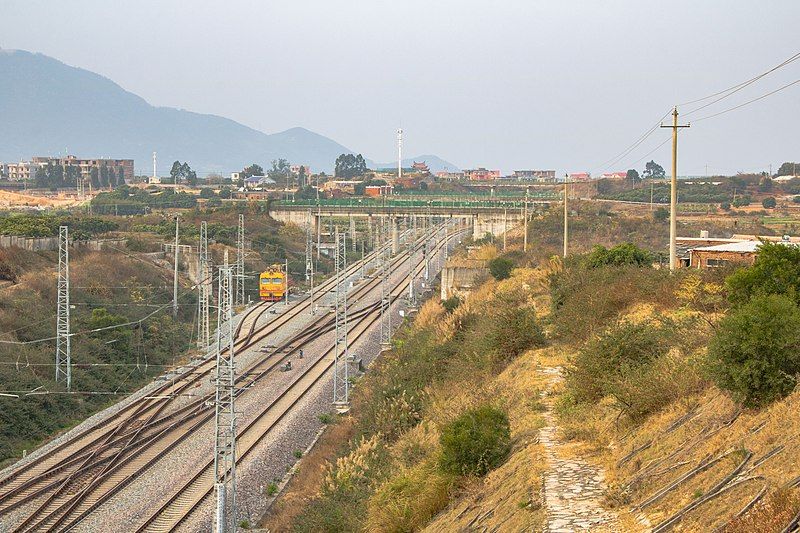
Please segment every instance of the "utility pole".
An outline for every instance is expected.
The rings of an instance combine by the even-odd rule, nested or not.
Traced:
[[[524,221],[524,227],[523,248],[523,252],[527,252],[528,244],[528,189],[526,188],[525,198],[524,203],[524,215],[523,213]]]
[[[321,207],[319,203],[319,198],[318,203],[317,218],[316,223],[317,231],[316,240],[317,238],[316,259],[318,263],[320,259],[321,239],[321,227],[323,223],[321,215]]]
[[[356,239],[356,229],[354,217],[350,213],[349,218],[349,226],[352,251],[356,251],[357,249],[356,244],[357,246]]]
[[[57,291],[57,323],[55,369],[55,382],[65,381],[68,392],[71,388],[71,355],[70,332],[69,268],[69,233],[68,226],[59,226],[59,257]]]
[[[671,185],[670,208],[670,239],[669,246],[670,264],[669,268],[672,273],[675,270],[677,257],[676,250],[677,218],[677,157],[678,135],[678,129],[688,127],[690,125],[678,125],[678,115],[677,106],[675,106],[672,113],[673,117],[673,124],[670,126],[660,125],[664,127],[672,128],[673,132],[672,143],[672,168]]]
[[[305,258],[306,266],[306,282],[310,284],[310,311],[311,315],[315,315],[314,302],[314,267],[313,260],[312,239],[313,223],[312,225],[313,216],[310,209],[307,214]]]
[[[285,260],[284,283],[285,281],[285,297],[284,295],[285,306],[288,307],[289,305],[289,294],[288,273],[289,275],[288,268],[288,256]]]
[[[338,227],[335,231],[335,267],[336,277],[335,300],[335,338],[334,361],[333,404],[341,410],[346,410],[349,403],[349,378],[348,359],[349,355],[348,344],[347,301],[347,288],[346,233],[339,233]]]
[[[208,253],[207,222],[201,221],[198,255],[199,264],[198,273],[199,280],[197,285],[198,291],[198,326],[197,347],[202,351],[208,350],[211,344],[210,315],[210,305],[212,290],[212,269]]]
[[[402,179],[402,139],[403,131],[401,128],[397,130],[398,160],[398,179]]]
[[[215,533],[236,532],[236,481],[235,477],[236,459],[236,424],[234,404],[235,394],[235,375],[234,346],[232,272],[227,264],[219,269],[219,279],[218,298],[219,308],[215,348],[216,352],[215,432],[215,452],[214,457],[215,477],[216,508],[214,529]]]
[[[507,224],[508,220],[507,215],[507,209],[508,208],[504,207],[503,231],[503,247],[502,249],[504,253],[506,251],[507,241]]]
[[[238,222],[237,241],[236,275],[236,296],[235,300],[237,305],[243,305],[245,302],[245,286],[244,263],[244,257],[245,253],[244,248],[244,214],[240,214]]]
[[[566,258],[568,253],[568,186],[567,175],[565,175],[563,197],[564,195],[564,228],[563,257]]]
[[[174,255],[174,265],[173,288],[173,318],[176,319],[178,312],[178,286],[179,240],[179,219],[177,215],[175,218],[175,232]]]

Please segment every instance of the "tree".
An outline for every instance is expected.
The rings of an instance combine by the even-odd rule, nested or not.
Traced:
[[[646,165],[643,175],[644,178],[659,179],[663,179],[665,176],[665,172],[662,166],[658,164],[653,160],[649,161]]]
[[[297,178],[298,180],[298,188],[302,188],[305,187],[306,183],[307,176],[306,175],[305,167],[304,165],[300,165]]]
[[[252,176],[264,176],[264,169],[259,165],[254,163],[247,167],[243,169],[241,173],[244,178],[248,178]]]
[[[663,222],[669,219],[670,214],[669,210],[663,207],[659,207],[654,211],[653,216],[654,221]]]
[[[498,257],[489,261],[488,265],[490,273],[497,281],[509,278],[514,265],[513,261],[507,258],[502,257]]]
[[[796,175],[796,170],[799,164],[795,162],[783,162],[777,172],[777,176],[792,176]]]
[[[626,175],[626,180],[631,182],[633,184],[637,183],[642,180],[637,170],[633,169],[628,169]]]
[[[727,390],[747,407],[759,407],[786,396],[793,390],[796,384],[796,376],[800,370],[800,309],[792,298],[774,294],[755,297],[750,302],[728,314],[719,324],[715,335],[709,345],[709,359],[712,376],[720,388]]]
[[[90,171],[90,181],[93,188],[98,189],[101,187],[100,182],[99,171],[97,167],[93,167]]]
[[[361,154],[356,155],[352,154],[342,154],[336,159],[335,166],[335,176],[338,178],[350,178],[363,175],[367,170],[365,160]]]
[[[615,266],[632,265],[642,267],[651,266],[653,258],[651,253],[638,247],[632,243],[624,243],[607,249],[601,245],[596,245],[587,258],[587,265],[592,268],[596,268],[604,266]]]
[[[279,158],[279,159],[271,161],[271,169],[268,171],[267,175],[278,183],[284,185],[288,188],[289,187],[291,175],[289,161],[283,158]]]
[[[197,183],[197,177],[196,172],[191,169],[187,162],[182,163],[176,160],[173,164],[169,174],[174,184],[179,184],[183,181],[192,186]]]
[[[772,209],[776,207],[777,206],[777,202],[775,198],[773,197],[766,197],[762,202],[762,206],[766,209]]]
[[[105,188],[109,186],[109,177],[108,168],[105,166],[101,166],[100,169],[100,187]]]
[[[751,267],[738,270],[729,276],[725,282],[729,301],[735,305],[743,305],[756,296],[767,294],[777,294],[786,295],[800,303],[800,248],[776,242],[761,241],[755,261]]]

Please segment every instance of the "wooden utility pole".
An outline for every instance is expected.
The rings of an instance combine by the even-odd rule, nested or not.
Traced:
[[[678,125],[678,113],[677,106],[673,108],[673,124],[670,126],[661,125],[661,127],[672,128],[673,132],[672,145],[672,167],[671,186],[670,209],[670,240],[669,245],[670,265],[669,267],[671,272],[675,270],[677,257],[676,250],[677,214],[677,156],[678,128],[690,127],[687,125]]]
[[[528,242],[528,190],[526,189],[525,201],[524,206],[524,229],[523,248],[523,252],[527,252]]]
[[[563,257],[566,258],[568,251],[568,184],[567,177],[565,174],[564,189],[563,195],[564,197],[564,232],[563,253]]]

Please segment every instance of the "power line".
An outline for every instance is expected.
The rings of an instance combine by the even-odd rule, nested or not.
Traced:
[[[636,139],[636,141],[620,153],[599,166],[604,170],[617,163],[629,154],[639,146],[654,132],[660,127],[661,121],[669,115],[669,111],[668,111],[658,119],[655,124]]]
[[[765,94],[735,106],[710,115],[705,116],[694,120],[694,122],[698,122],[719,116],[743,107],[755,102],[759,101],[783,90],[799,83],[800,83],[800,79],[791,82]]]
[[[709,103],[688,112],[684,114],[684,116],[695,112],[711,105],[741,90],[769,74],[791,63],[800,58],[800,51],[786,60],[772,68],[750,79],[721,91],[712,94],[705,97],[678,104],[680,106],[696,103],[719,96],[719,98]]]

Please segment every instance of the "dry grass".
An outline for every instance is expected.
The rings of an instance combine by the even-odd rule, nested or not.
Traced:
[[[540,360],[552,357],[547,349],[530,351],[516,359],[499,376],[487,382],[482,395],[487,395],[503,405],[507,411],[511,425],[513,448],[508,460],[484,478],[467,483],[462,487],[447,509],[438,515],[424,530],[442,532],[498,528],[502,531],[538,531],[544,526],[545,514],[541,493],[543,471],[546,467],[542,448],[538,441],[538,431],[543,423],[538,393],[544,386],[543,378],[536,370]],[[451,394],[450,405],[455,409],[475,402],[476,393],[462,390],[457,394]],[[443,396],[439,399],[443,413],[446,407]]]
[[[295,518],[301,513],[305,505],[318,494],[327,473],[327,465],[334,460],[345,444],[353,437],[355,424],[352,418],[346,417],[341,419],[335,424],[328,426],[314,447],[302,459],[298,469],[279,498],[268,511],[261,521],[259,527],[275,532],[290,531]]]

